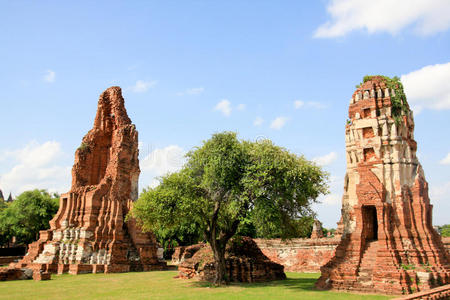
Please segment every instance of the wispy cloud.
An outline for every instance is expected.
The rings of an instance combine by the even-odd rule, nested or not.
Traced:
[[[312,101],[305,102],[300,100],[295,100],[293,104],[295,109],[307,108],[320,109],[324,109],[328,107],[327,105],[320,102]]]
[[[446,31],[450,26],[450,1],[444,0],[380,0],[376,1],[356,0],[330,0],[327,6],[327,11],[331,18],[330,20],[320,26],[314,33],[314,37],[321,38],[331,38],[343,36],[355,30],[362,30],[366,31],[370,34],[378,32],[387,32],[393,35],[397,34],[407,27],[412,26],[417,34],[422,35],[430,35],[439,32]]]
[[[430,188],[430,198],[434,200],[433,201],[434,203],[442,201],[448,201],[450,193],[450,181],[439,185],[432,185]]]
[[[295,99],[294,104],[295,109],[299,109],[304,106],[304,102],[300,100],[296,100]]]
[[[198,87],[194,88],[190,88],[185,90],[186,91],[178,92],[177,94],[178,96],[189,95],[197,95],[201,94],[206,90],[202,87]]]
[[[264,120],[264,119],[260,117],[256,117],[254,121],[253,120],[253,125],[256,126],[261,126],[263,124]]]
[[[319,197],[319,201],[326,206],[336,206],[340,204],[341,203],[343,186],[344,184],[344,178],[339,176],[332,176],[331,175],[329,184],[330,194],[322,196]]]
[[[8,161],[12,163],[12,167],[4,172],[0,178],[0,186],[4,192],[9,190],[16,195],[26,190],[38,188],[43,189],[48,189],[52,191],[64,192],[69,188],[70,182],[70,166],[65,166],[58,163],[59,160],[64,154],[59,143],[55,141],[50,141],[40,144],[34,141],[32,141],[22,148],[11,151],[5,152],[1,155],[7,157]]]
[[[284,127],[287,122],[289,119],[286,117],[281,116],[276,118],[271,122],[270,127],[272,129],[279,130]]]
[[[155,80],[151,81],[138,80],[134,85],[129,88],[132,92],[138,93],[142,93],[148,91],[149,89],[154,87],[157,83]]]
[[[404,86],[408,102],[411,104],[416,115],[424,108],[437,110],[450,109],[450,85],[448,84],[450,81],[450,62],[443,64],[429,65],[417,70],[401,76],[401,80]]]
[[[337,153],[335,152],[331,152],[323,156],[316,157],[312,159],[315,163],[321,166],[326,166],[332,164],[337,158]]]
[[[246,105],[241,103],[241,105],[240,103],[237,107],[237,110],[242,111],[246,109]]]
[[[222,99],[221,101],[217,103],[214,109],[215,111],[219,111],[222,112],[223,115],[228,117],[229,116],[231,115],[232,110],[231,106],[231,102],[226,99]]]
[[[450,153],[448,153],[446,157],[440,161],[440,164],[446,165],[450,164]]]
[[[54,82],[56,78],[56,74],[55,71],[51,70],[47,70],[45,73],[45,74],[43,78],[44,81],[49,83],[53,83]]]
[[[143,173],[150,176],[151,180],[149,184],[151,188],[159,185],[158,177],[180,170],[185,162],[185,152],[180,146],[176,145],[171,145],[164,148],[158,148],[154,150],[150,153],[139,163]]]
[[[330,194],[323,197],[322,202],[326,205],[335,205],[339,204],[341,200],[341,196],[337,194]]]

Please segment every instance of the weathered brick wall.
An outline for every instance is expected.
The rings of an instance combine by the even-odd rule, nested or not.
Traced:
[[[447,253],[448,251],[450,255],[450,237],[443,237],[442,240],[446,249],[447,249]]]
[[[286,279],[283,265],[270,260],[264,255],[253,239],[245,236],[240,239],[233,240],[227,246],[225,256],[226,273],[230,281],[235,282],[262,282]],[[179,247],[174,254],[173,261],[178,262],[179,278],[196,278],[200,280],[214,281],[215,275],[215,266],[213,253],[209,245],[202,244],[198,244],[187,247]]]
[[[17,261],[21,259],[22,259],[23,256],[0,256],[0,265],[6,265],[12,262]]]
[[[340,238],[321,238],[319,239],[295,239],[283,241],[280,239],[255,239],[255,241],[261,250],[269,259],[282,265],[285,267],[285,271],[304,272],[320,272],[320,267],[329,261],[334,254],[335,249],[339,242]]]

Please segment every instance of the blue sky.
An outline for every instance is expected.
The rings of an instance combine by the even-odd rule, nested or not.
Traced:
[[[183,153],[218,131],[236,130],[245,139],[271,138],[276,144],[321,163],[331,175],[331,193],[315,208],[326,227],[334,227],[339,218],[345,166],[344,129],[349,101],[356,85],[368,74],[399,75],[404,83],[408,99],[415,112],[416,132],[419,157],[429,183],[435,224],[450,223],[450,138],[450,2],[437,0],[389,1],[334,0],[330,1],[76,1],[0,1],[0,71],[2,126],[0,134],[0,187],[4,193],[16,195],[24,190],[36,187],[65,192],[70,188],[70,173],[74,152],[93,123],[98,97],[103,90],[115,84],[122,87],[129,116],[137,126],[141,147],[141,188],[155,183],[155,177],[180,168]]]

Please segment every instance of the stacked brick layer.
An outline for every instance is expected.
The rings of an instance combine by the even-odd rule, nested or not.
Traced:
[[[286,278],[283,266],[272,261],[262,253],[255,242],[250,238],[245,237],[237,242],[233,241],[226,251],[225,257],[227,276],[231,281],[238,282],[262,282],[274,280],[281,280]],[[212,251],[209,246],[203,246],[193,245],[196,247],[187,247],[190,249],[186,252],[190,255],[197,250],[190,258],[184,257],[178,267],[179,273],[179,277],[184,278],[195,278],[208,281],[213,281],[215,276],[215,265]]]
[[[301,272],[320,272],[320,267],[327,263],[333,256],[336,248],[340,240],[339,238],[321,238],[319,239],[293,239],[284,241],[280,239],[255,239],[255,241],[263,253],[265,255],[271,260],[284,266],[286,271]]]
[[[450,282],[449,256],[438,234],[432,227],[432,206],[428,197],[428,186],[421,166],[416,156],[417,145],[414,139],[414,125],[413,116],[405,99],[401,99],[402,110],[393,110],[395,90],[388,87],[384,78],[375,77],[360,86],[353,94],[349,109],[349,120],[346,126],[347,172],[345,179],[341,221],[338,228],[343,237],[336,250],[335,255],[326,265],[321,268],[322,274],[316,285],[320,288],[328,288],[363,291],[375,291],[394,294],[409,293],[430,288]]]
[[[122,272],[161,269],[166,266],[157,259],[157,244],[153,235],[141,232],[133,220],[124,220],[138,194],[139,163],[138,158],[138,133],[127,115],[120,87],[111,87],[101,94],[93,128],[87,133],[75,154],[75,161],[72,171],[72,186],[69,192],[61,196],[59,210],[56,215],[50,222],[50,230],[40,231],[40,239],[29,246],[29,251],[17,267],[28,266],[44,272],[59,273]]]

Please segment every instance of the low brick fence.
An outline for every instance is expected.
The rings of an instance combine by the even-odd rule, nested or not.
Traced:
[[[438,287],[430,290],[416,293],[410,295],[397,298],[393,299],[394,300],[406,300],[421,299],[425,299],[429,300],[433,299],[450,299],[450,285],[446,285],[444,286]]]
[[[336,237],[330,238],[325,237],[317,239],[293,239],[284,241],[280,239],[253,239],[265,255],[275,262],[281,264],[285,267],[285,271],[302,272],[320,272],[320,267],[329,261],[334,254],[335,249],[339,243],[340,239]],[[198,250],[195,246],[181,247],[176,248],[175,252],[172,258],[174,264],[177,264],[184,260],[184,255],[190,257]],[[450,253],[450,238],[442,238],[447,249]],[[189,251],[185,252],[188,248],[194,251]]]
[[[444,244],[444,245],[449,253],[450,253],[450,237],[443,237],[442,240]]]
[[[4,265],[8,265],[9,263],[17,261],[21,259],[22,259],[23,256],[0,256],[0,266]]]
[[[304,272],[320,272],[320,267],[329,261],[334,254],[335,249],[340,241],[340,238],[326,238],[314,239],[293,239],[284,241],[280,239],[254,239],[257,244],[264,254],[275,262],[284,265],[285,271]]]

